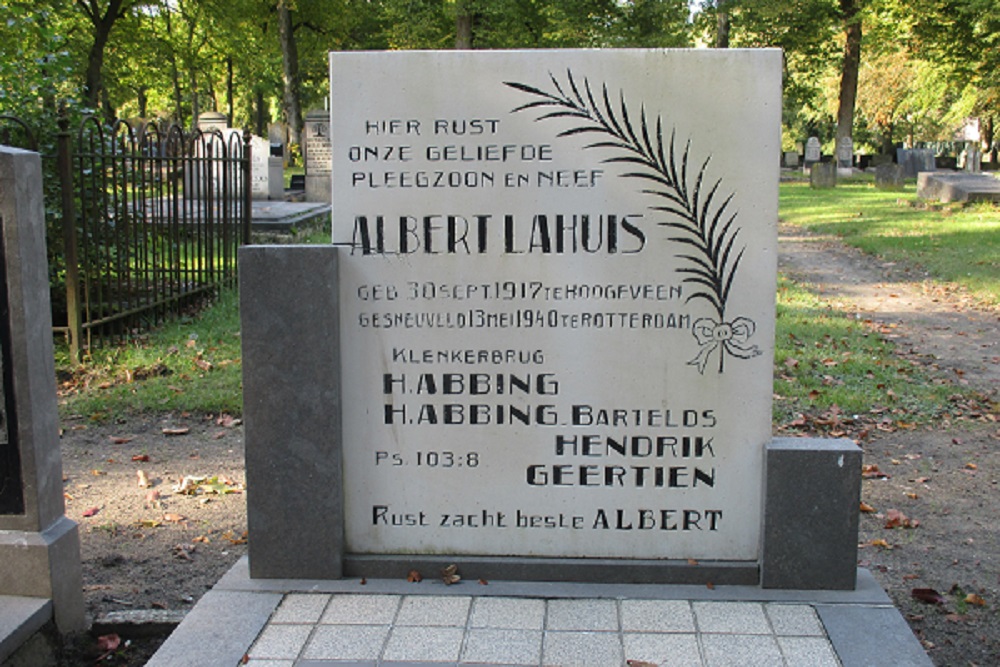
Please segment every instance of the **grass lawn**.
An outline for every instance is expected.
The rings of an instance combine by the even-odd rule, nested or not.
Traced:
[[[876,190],[870,179],[852,179],[840,183],[835,189],[813,190],[807,183],[795,182],[781,184],[779,214],[782,221],[822,233],[840,236],[843,241],[866,252],[924,269],[934,280],[957,283],[983,304],[1000,305],[1000,206],[988,204],[960,205],[929,205],[917,199],[913,182],[901,193]]]

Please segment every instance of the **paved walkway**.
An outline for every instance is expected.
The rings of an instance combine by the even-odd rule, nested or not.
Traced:
[[[265,667],[395,667],[469,665],[611,667],[643,665],[807,667],[877,665],[927,667],[932,664],[900,615],[867,571],[861,570],[856,591],[777,591],[741,586],[707,588],[696,586],[573,584],[529,582],[465,582],[447,587],[440,581],[315,581],[249,580],[244,558],[195,607],[146,667],[177,667],[203,665]]]

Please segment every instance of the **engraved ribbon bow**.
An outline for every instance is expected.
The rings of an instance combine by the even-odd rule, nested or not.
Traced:
[[[763,354],[756,345],[748,345],[747,341],[754,333],[757,325],[751,320],[744,317],[739,317],[730,322],[718,322],[711,318],[700,318],[693,323],[692,332],[701,349],[695,359],[690,360],[687,365],[694,365],[698,367],[699,372],[703,374],[710,356],[715,350],[720,348],[720,373],[724,358],[727,353],[738,358],[747,359]]]

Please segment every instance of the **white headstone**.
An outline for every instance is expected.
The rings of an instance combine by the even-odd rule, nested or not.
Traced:
[[[340,265],[346,551],[367,554],[389,553],[752,560],[759,555],[764,447],[771,437],[771,412],[778,169],[745,169],[748,162],[780,152],[781,56],[777,50],[331,53],[334,242],[344,248]]]
[[[804,161],[807,165],[821,160],[821,145],[818,137],[813,136],[808,138],[806,143]]]

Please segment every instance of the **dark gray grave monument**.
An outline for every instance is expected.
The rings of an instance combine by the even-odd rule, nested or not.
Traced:
[[[28,598],[43,601],[42,609],[62,633],[83,630],[85,625],[78,529],[74,522],[65,517],[54,371],[40,158],[36,154],[0,146],[0,371],[3,381],[0,397],[0,599]],[[0,660],[15,647],[0,636]],[[18,607],[0,602],[0,616]]]
[[[891,162],[880,164],[875,167],[875,183],[877,188],[881,190],[900,191],[904,190],[904,171],[903,167]]]
[[[330,119],[329,112],[322,110],[314,110],[307,114],[304,121],[303,137],[303,150],[305,169],[305,200],[312,202],[330,202],[332,194],[331,185],[332,154],[331,150]]]
[[[921,199],[937,200],[945,203],[952,202],[1000,201],[1000,180],[990,174],[958,172],[923,172],[918,175],[917,186],[917,194]]]
[[[777,50],[627,51],[332,53],[330,67],[333,111],[317,138],[329,139],[326,189],[333,192],[333,245],[251,247],[241,249],[241,299],[251,577],[258,578],[404,578],[411,569],[429,572],[459,561],[465,578],[762,585],[773,588],[854,588],[861,450],[847,440],[772,440],[771,429],[778,169],[746,170],[748,161],[780,152],[781,55]],[[809,468],[808,493],[802,493],[802,465]]]
[[[817,189],[827,189],[836,187],[838,176],[838,168],[835,162],[828,162],[824,163],[815,163],[810,170],[810,187]]]

